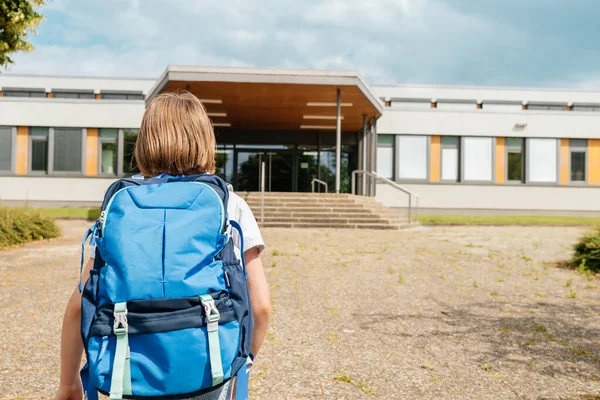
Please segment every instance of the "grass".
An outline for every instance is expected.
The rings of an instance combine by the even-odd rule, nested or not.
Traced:
[[[336,381],[348,383],[355,385],[358,388],[365,394],[374,396],[376,395],[375,391],[371,388],[370,388],[368,384],[365,380],[361,379],[356,383],[354,383],[352,379],[347,375],[346,374],[342,374],[337,376],[333,377],[333,380]]]
[[[54,219],[36,209],[15,207],[0,207],[0,249],[10,246],[24,244],[36,240],[48,239],[60,236],[61,232],[57,225],[55,224]]]
[[[424,225],[476,225],[509,226],[513,225],[520,226],[593,226],[600,225],[600,218],[596,217],[574,217],[552,216],[481,216],[459,215],[421,215],[418,220]]]
[[[573,217],[551,216],[480,216],[458,215],[420,215],[418,221],[425,225],[493,225],[508,226],[513,225],[558,226],[600,226],[600,217]],[[59,219],[84,219],[93,220],[98,218],[101,211],[97,208],[62,207],[64,208],[41,208],[42,211],[49,216]]]
[[[100,215],[100,209],[94,208],[76,208],[64,207],[62,208],[41,208],[40,211],[49,216],[53,218],[60,219],[82,219],[93,220],[97,219]]]
[[[367,382],[361,379],[358,383],[357,385],[359,389],[361,389],[365,394],[375,396],[376,394],[374,390],[370,388]]]
[[[345,374],[341,374],[343,375],[336,376],[332,379],[335,381],[345,382],[348,383],[352,383],[352,379],[347,375]]]
[[[595,358],[595,356],[592,352],[585,349],[579,348],[572,348],[571,350],[572,354],[579,357],[590,358]]]

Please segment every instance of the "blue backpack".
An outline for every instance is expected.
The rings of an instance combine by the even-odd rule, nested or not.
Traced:
[[[87,359],[81,374],[88,400],[97,399],[97,391],[116,399],[129,398],[144,399],[186,399],[216,389],[237,375],[237,399],[247,398],[248,369],[251,364],[250,343],[253,326],[245,266],[235,255],[231,229],[238,229],[243,250],[243,238],[240,226],[227,216],[228,188],[224,181],[213,175],[176,176],[162,175],[149,179],[121,179],[110,186],[105,196],[100,217],[84,236],[82,247],[81,269],[84,263],[84,248],[89,236],[96,247],[94,266],[84,287],[78,285],[82,295],[81,332]]]

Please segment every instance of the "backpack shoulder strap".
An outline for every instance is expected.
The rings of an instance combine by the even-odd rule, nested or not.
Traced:
[[[155,184],[175,182],[194,182],[203,183],[208,185],[215,190],[223,202],[226,211],[229,198],[229,191],[227,183],[218,176],[211,174],[199,174],[183,176],[174,176],[163,174],[152,178],[146,179],[132,177],[118,180],[111,185],[106,192],[102,207],[104,209],[112,196],[121,189],[130,186],[137,186],[149,184]]]
[[[147,183],[145,180],[136,178],[125,178],[117,180],[110,185],[105,193],[101,208],[101,210],[105,210],[108,203],[115,193],[124,188],[130,186],[138,186]]]

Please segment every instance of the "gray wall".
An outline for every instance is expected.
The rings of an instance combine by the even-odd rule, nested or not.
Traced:
[[[96,206],[101,204],[105,191],[115,179],[95,178],[84,177],[80,178],[66,177],[23,177],[9,176],[7,177],[0,177],[0,198],[3,203],[14,205],[23,204],[26,200],[33,206],[46,206],[83,205]]]
[[[439,184],[401,184],[406,188],[420,196],[419,203],[420,208],[439,209],[488,210],[520,210],[543,211],[600,211],[600,187],[560,187],[495,185]],[[385,184],[377,184],[377,200],[385,205],[393,207],[407,207],[407,195]]]

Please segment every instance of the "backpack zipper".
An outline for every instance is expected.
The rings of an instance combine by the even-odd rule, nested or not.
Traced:
[[[113,201],[119,193],[123,191],[136,186],[129,186],[120,189],[111,197],[105,209],[101,213],[100,218],[101,232],[101,236],[104,236],[104,230],[107,218],[107,216],[109,209],[112,204]]]
[[[191,182],[189,183],[197,184],[205,186],[212,191],[217,198],[218,199],[221,210],[221,222],[220,233],[222,233],[224,228],[225,228],[225,208],[222,200],[218,194],[215,189],[214,189],[209,185],[205,183],[201,182]]]
[[[101,213],[99,218],[101,230],[101,236],[104,236],[104,229],[106,224],[108,213],[113,201],[119,193],[123,191],[138,186],[129,186],[124,188],[119,189],[111,198],[108,203],[105,209]],[[211,186],[201,182],[189,182],[192,183],[197,184],[205,186],[211,190],[217,198],[218,198],[221,210],[221,227],[220,231],[222,232],[224,228],[225,222],[225,209],[222,201],[220,197],[216,191]]]

